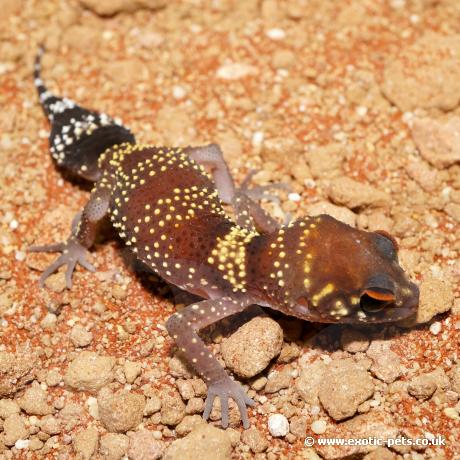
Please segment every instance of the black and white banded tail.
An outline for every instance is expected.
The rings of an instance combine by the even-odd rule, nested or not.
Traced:
[[[35,60],[34,75],[34,81],[42,107],[50,122],[51,128],[49,140],[52,157],[60,167],[74,175],[94,182],[100,177],[101,172],[98,166],[98,160],[101,154],[110,147],[124,143],[135,144],[135,138],[129,129],[122,125],[121,121],[113,118],[106,114],[82,108],[70,99],[58,97],[48,90],[41,78],[41,59],[44,53],[44,49],[40,48]]]

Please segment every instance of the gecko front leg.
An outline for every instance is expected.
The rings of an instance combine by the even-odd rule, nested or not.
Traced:
[[[41,246],[33,246],[28,249],[31,252],[61,252],[62,254],[50,265],[45,269],[40,278],[40,287],[43,287],[44,283],[48,277],[63,265],[68,265],[65,276],[67,289],[72,287],[72,276],[76,266],[78,264],[91,271],[95,271],[95,268],[88,262],[86,258],[88,250],[93,244],[96,234],[98,224],[104,217],[107,213],[109,206],[111,191],[110,183],[105,174],[98,182],[93,190],[89,200],[82,211],[78,213],[73,220],[71,229],[71,233],[67,241],[60,243]]]
[[[225,297],[220,299],[206,300],[190,305],[180,312],[176,313],[169,318],[166,324],[167,330],[185,356],[198,373],[203,377],[208,386],[208,391],[203,416],[206,421],[212,409],[214,398],[219,397],[221,404],[221,411],[222,425],[225,429],[228,425],[228,399],[233,398],[239,409],[244,428],[249,428],[249,423],[246,405],[253,406],[255,402],[246,395],[245,391],[238,382],[232,380],[221,365],[205,345],[197,332],[215,322],[242,311],[254,302],[250,299],[233,299]]]
[[[186,151],[194,161],[211,171],[220,198],[223,202],[232,206],[234,211],[237,224],[252,231],[270,232],[280,227],[277,221],[270,216],[255,200],[265,199],[279,204],[279,198],[267,192],[272,189],[287,189],[286,184],[270,184],[262,186],[257,185],[252,187],[249,186],[253,175],[258,171],[251,171],[244,180],[240,187],[235,187],[235,185],[229,169],[219,145],[215,144],[208,144],[210,145],[195,147],[188,147]]]

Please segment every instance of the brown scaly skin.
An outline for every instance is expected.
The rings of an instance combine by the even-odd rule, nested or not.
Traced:
[[[63,254],[43,273],[40,282],[62,265],[67,265],[66,278],[70,289],[73,270],[78,262],[87,269],[94,269],[86,260],[86,252],[93,244],[99,222],[108,215],[120,236],[142,262],[167,281],[204,299],[171,316],[166,325],[171,336],[193,366],[209,385],[203,418],[208,419],[215,396],[221,399],[222,426],[228,426],[228,399],[232,398],[239,408],[244,427],[249,426],[246,406],[254,404],[240,385],[229,377],[198,335],[199,330],[221,319],[242,311],[251,304],[267,306],[308,321],[348,323],[374,323],[400,320],[415,313],[418,302],[418,288],[407,279],[397,260],[397,248],[392,238],[384,233],[372,233],[354,229],[326,215],[301,219],[281,227],[253,200],[265,196],[266,187],[236,189],[218,145],[182,149],[137,145],[130,131],[109,117],[80,108],[75,103],[50,95],[39,78],[40,63],[37,59],[35,80],[41,101],[52,125],[51,145],[59,165],[79,176],[96,181],[89,201],[75,219],[67,243],[30,248],[34,251],[59,251]],[[222,203],[233,205],[235,221],[226,214]],[[107,132],[112,143],[107,145]]]

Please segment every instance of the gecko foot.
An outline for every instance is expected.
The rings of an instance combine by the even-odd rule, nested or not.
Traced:
[[[47,267],[40,277],[39,283],[40,287],[43,287],[46,279],[60,267],[67,264],[67,269],[65,275],[66,285],[69,290],[72,286],[72,276],[77,264],[79,264],[89,271],[95,271],[95,267],[86,259],[88,250],[73,238],[69,238],[68,242],[39,246],[33,246],[28,249],[29,252],[63,252],[52,264]]]
[[[246,406],[252,406],[256,403],[252,399],[248,397],[243,388],[239,383],[234,381],[229,377],[209,384],[203,417],[206,421],[208,419],[213,406],[214,398],[219,397],[221,404],[221,413],[222,427],[228,428],[229,414],[228,402],[229,398],[233,399],[239,408],[240,416],[243,423],[243,426],[246,430],[249,426],[249,423]]]
[[[279,204],[280,202],[279,198],[275,195],[268,193],[269,190],[276,189],[282,190],[289,191],[290,189],[289,185],[284,183],[278,183],[263,185],[257,185],[249,188],[249,185],[251,181],[253,176],[259,171],[256,170],[250,170],[238,189],[237,191],[244,194],[253,200],[258,200],[265,199],[274,203]]]

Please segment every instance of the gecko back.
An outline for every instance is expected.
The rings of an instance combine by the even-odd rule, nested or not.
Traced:
[[[95,181],[102,175],[98,164],[98,159],[105,150],[111,147],[125,143],[135,144],[135,138],[129,129],[123,126],[120,120],[114,119],[106,114],[86,109],[81,107],[71,100],[59,97],[50,92],[41,79],[41,59],[44,51],[41,47],[36,58],[34,72],[34,82],[37,89],[41,105],[51,124],[51,129],[49,140],[52,157],[61,168],[73,175],[91,181]]]

